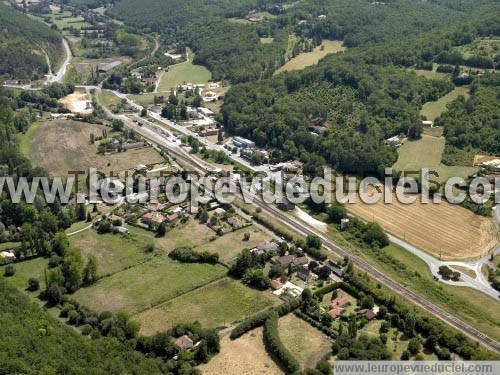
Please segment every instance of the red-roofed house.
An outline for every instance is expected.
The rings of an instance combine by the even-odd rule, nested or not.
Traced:
[[[349,300],[347,297],[343,296],[338,296],[338,297],[331,301],[331,308],[337,307],[341,307],[342,308],[348,305],[349,301]]]
[[[283,285],[280,280],[274,279],[275,280],[271,280],[271,286],[273,290],[277,290],[283,287]]]
[[[336,318],[342,314],[345,311],[344,308],[342,308],[338,306],[334,307],[327,313],[333,318]]]

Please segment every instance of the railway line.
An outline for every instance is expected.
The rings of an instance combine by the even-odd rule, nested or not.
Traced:
[[[491,338],[429,301],[389,278],[368,263],[339,246],[334,243],[324,235],[301,223],[292,219],[284,213],[264,202],[259,198],[255,197],[254,204],[270,215],[289,227],[303,235],[317,235],[321,240],[325,249],[341,257],[349,257],[356,267],[368,274],[379,283],[391,289],[400,295],[426,311],[442,320],[442,321],[466,334],[468,336],[478,341],[486,347],[496,352],[500,352],[500,344],[495,340]],[[183,154],[182,150],[169,149],[168,151],[179,159],[193,167],[200,172],[206,172],[209,170],[205,166],[189,155]]]
[[[494,351],[500,354],[500,343],[451,314],[402,285],[386,276],[371,265],[333,242],[323,234],[315,230],[296,220],[294,220],[278,209],[266,203],[257,196],[252,203],[275,219],[295,231],[305,236],[310,235],[318,236],[321,240],[324,248],[340,257],[349,257],[357,268],[369,275],[379,283],[387,287],[419,307],[470,337],[489,349]],[[145,126],[140,126],[129,119],[124,121],[126,126],[130,127],[154,144],[158,147],[166,150],[178,160],[184,162],[197,172],[204,175],[209,172],[209,168],[183,150],[167,141],[161,136],[152,130]],[[111,117],[121,118],[123,121],[126,116],[117,116],[106,110]]]

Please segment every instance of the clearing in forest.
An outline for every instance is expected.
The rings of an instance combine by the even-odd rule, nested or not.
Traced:
[[[334,41],[324,40],[321,45],[316,47],[313,51],[304,53],[302,53],[288,61],[288,62],[274,73],[277,74],[286,71],[300,70],[305,68],[309,66],[317,64],[319,60],[330,54],[337,53],[345,50],[345,48],[342,41]]]
[[[453,90],[436,101],[432,102],[425,103],[420,111],[421,115],[426,116],[427,120],[434,121],[446,110],[447,105],[453,101],[461,95],[468,96],[469,91],[468,87],[463,86],[461,87],[457,87]]]

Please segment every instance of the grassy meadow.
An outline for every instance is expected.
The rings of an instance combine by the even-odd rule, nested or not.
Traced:
[[[193,321],[198,321],[205,327],[213,328],[230,325],[264,309],[279,304],[280,300],[269,292],[260,292],[245,286],[239,281],[225,278],[207,285],[135,315],[134,318],[141,323],[141,333],[147,335],[164,330],[175,324]]]
[[[324,40],[321,45],[316,47],[313,51],[309,52],[302,53],[288,61],[288,62],[275,72],[275,75],[285,71],[301,70],[309,66],[317,64],[319,60],[328,55],[334,53],[342,52],[345,48],[341,41],[332,41]]]

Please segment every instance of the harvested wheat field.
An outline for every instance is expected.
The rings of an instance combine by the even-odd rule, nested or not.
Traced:
[[[441,256],[443,260],[459,260],[477,258],[485,255],[496,245],[498,240],[496,223],[493,218],[479,216],[464,208],[444,202],[440,204],[423,204],[418,201],[410,205],[401,204],[394,196],[392,204],[384,204],[382,198],[376,205],[367,205],[359,200],[354,204],[349,204],[348,210],[366,220],[377,222],[388,232],[408,242],[437,257]]]
[[[269,356],[264,348],[262,328],[258,328],[250,332],[233,341],[227,335],[221,339],[221,351],[208,364],[204,364],[198,367],[204,375],[217,375],[221,374],[230,375],[251,375],[256,374],[271,375],[283,373],[275,363]]]

